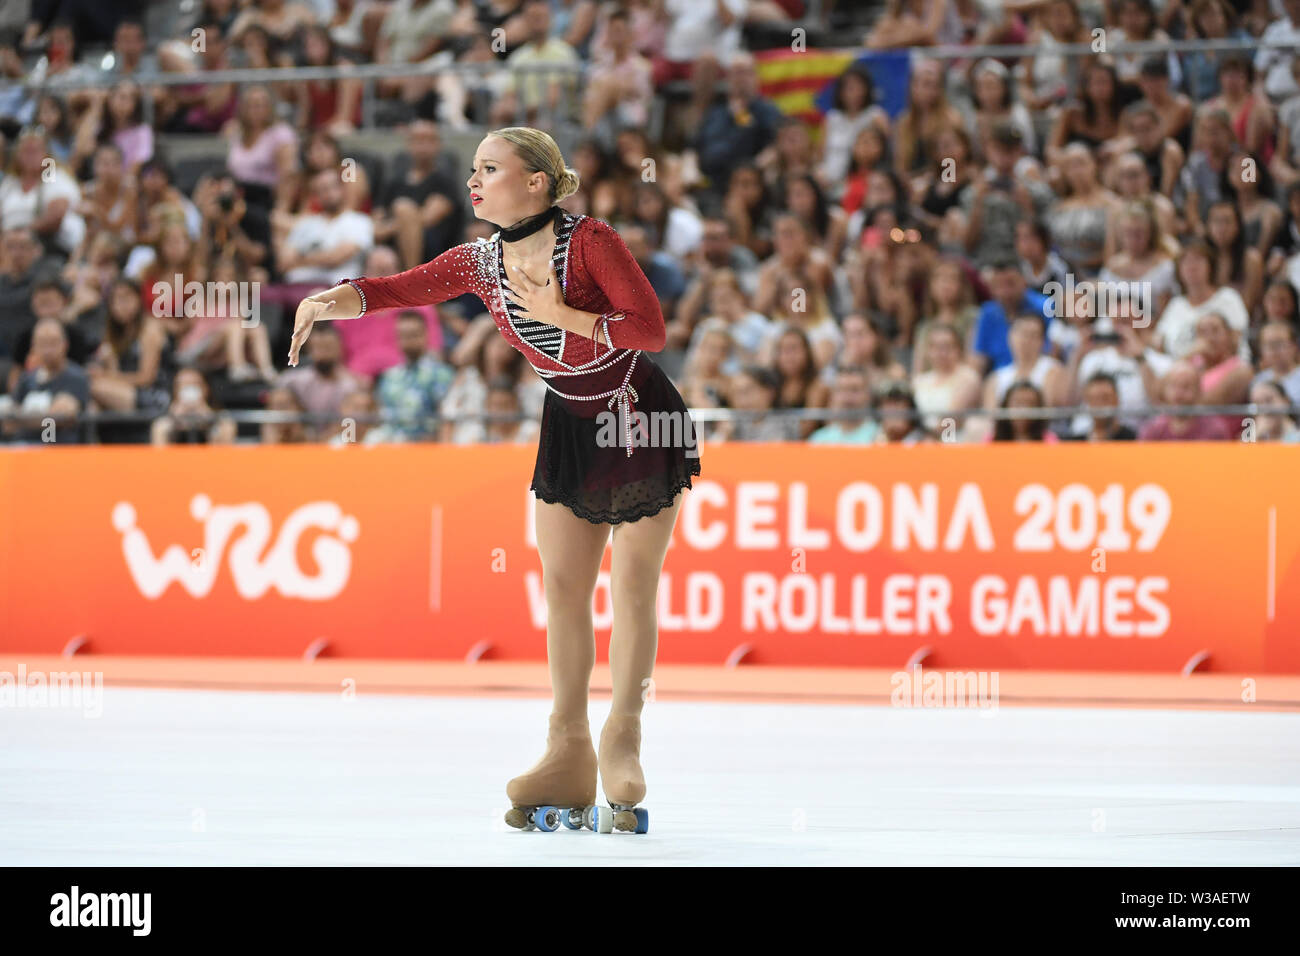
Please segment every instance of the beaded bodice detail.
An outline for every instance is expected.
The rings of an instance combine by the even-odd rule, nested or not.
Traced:
[[[503,298],[503,304],[509,323],[521,341],[557,362],[562,362],[566,334],[564,330],[521,316],[518,305]],[[583,217],[564,213],[558,221],[554,250],[551,261],[561,282],[562,291],[567,287],[568,261],[570,242],[575,226]],[[490,241],[495,248],[495,256],[498,292],[506,278],[504,259],[504,247],[497,233]]]
[[[636,395],[629,382],[640,351],[658,351],[664,344],[665,326],[658,300],[644,273],[615,230],[598,219],[565,213],[556,221],[556,237],[552,259],[566,305],[599,316],[591,337],[562,330],[523,315],[518,306],[504,297],[502,285],[506,278],[500,234],[454,247],[430,262],[394,276],[343,280],[355,286],[362,299],[362,314],[381,309],[434,304],[468,293],[482,299],[502,335],[522,352],[550,389],[563,398],[583,402],[609,399],[609,405],[629,414]],[[564,379],[563,392],[550,380]]]

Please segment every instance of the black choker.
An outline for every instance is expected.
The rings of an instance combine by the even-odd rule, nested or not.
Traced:
[[[545,211],[535,216],[526,219],[511,227],[498,227],[501,241],[508,243],[516,242],[538,231],[559,217],[562,211],[558,206],[551,206]]]

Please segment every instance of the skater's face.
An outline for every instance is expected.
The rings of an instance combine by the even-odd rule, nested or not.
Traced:
[[[506,226],[512,225],[523,219],[545,210],[549,204],[549,177],[543,172],[528,172],[512,143],[491,135],[484,139],[476,151],[470,177],[466,180],[475,217]]]

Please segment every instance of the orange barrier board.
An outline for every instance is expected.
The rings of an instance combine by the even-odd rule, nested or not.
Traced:
[[[703,473],[683,505],[659,590],[660,661],[716,665],[731,659],[771,665],[897,667],[916,659],[941,667],[1178,672],[1204,655],[1202,669],[1248,674],[1300,672],[1300,510],[1293,484],[1299,458],[1294,447],[1227,444],[853,448],[775,445],[704,446]],[[300,657],[310,646],[336,657],[543,660],[545,607],[528,484],[535,453],[529,447],[429,447],[37,448],[0,452],[0,652],[56,653],[78,637],[96,654]],[[608,551],[594,602],[598,634],[607,635],[611,622]]]

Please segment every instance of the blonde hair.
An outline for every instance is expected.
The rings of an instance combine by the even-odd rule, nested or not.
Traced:
[[[529,173],[542,172],[548,176],[550,183],[549,195],[552,204],[559,203],[578,191],[580,182],[578,173],[565,165],[561,151],[553,138],[546,132],[531,127],[508,127],[495,130],[487,134],[510,142]]]

